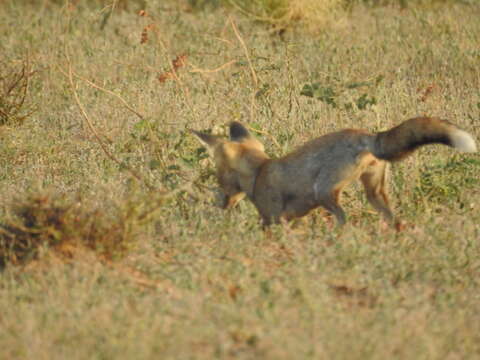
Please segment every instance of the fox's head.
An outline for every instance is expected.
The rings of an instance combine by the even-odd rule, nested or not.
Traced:
[[[228,208],[235,206],[245,195],[252,196],[253,192],[253,188],[257,174],[261,166],[268,158],[264,150],[264,146],[254,137],[249,132],[240,122],[232,122],[229,129],[230,135],[230,140],[220,138],[220,137],[192,130],[193,133],[205,144],[209,147],[213,155],[217,173],[217,180],[225,196],[223,207]]]

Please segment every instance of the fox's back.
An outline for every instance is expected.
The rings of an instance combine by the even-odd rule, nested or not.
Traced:
[[[332,174],[344,168],[354,164],[359,154],[366,151],[370,151],[373,145],[374,140],[374,136],[365,131],[359,130],[347,129],[337,132],[328,134],[315,139],[308,142],[291,153],[277,160],[279,166],[287,177],[287,182],[291,182],[300,176],[311,178],[313,182],[320,172],[324,172]]]

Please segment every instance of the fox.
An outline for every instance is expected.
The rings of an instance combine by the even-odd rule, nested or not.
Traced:
[[[338,226],[346,224],[346,215],[340,204],[340,197],[346,186],[359,179],[363,185],[368,202],[380,213],[387,222],[398,228],[399,223],[390,207],[387,191],[387,178],[388,164],[403,160],[417,149],[427,144],[443,144],[464,152],[472,153],[477,151],[476,143],[472,135],[446,120],[434,117],[416,117],[407,120],[388,130],[374,133],[361,129],[346,129],[326,134],[306,143],[287,155],[279,158],[270,158],[266,153],[263,144],[251,134],[242,123],[235,121],[229,124],[229,139],[194,130],[191,131],[209,148],[215,163],[217,180],[224,196],[222,207],[226,209],[232,208],[241,200],[246,197],[254,204],[262,220],[264,229],[270,225],[289,221],[304,216],[317,207],[322,207],[335,216]]]

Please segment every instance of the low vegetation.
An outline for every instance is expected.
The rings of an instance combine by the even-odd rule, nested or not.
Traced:
[[[60,198],[58,194],[34,194],[28,198],[12,205],[13,218],[2,225],[0,239],[0,263],[18,264],[37,259],[40,250],[53,251],[62,257],[71,258],[78,251],[89,249],[97,252],[101,259],[110,259],[118,258],[126,254],[133,246],[135,235],[132,226],[132,211],[117,215],[118,209],[112,206],[108,210],[87,208],[83,198],[69,199]]]
[[[0,126],[16,125],[21,123],[33,113],[34,109],[34,105],[30,104],[28,100],[29,84],[31,78],[36,72],[32,70],[28,55],[16,62],[10,60],[4,56],[2,60],[0,57]]]

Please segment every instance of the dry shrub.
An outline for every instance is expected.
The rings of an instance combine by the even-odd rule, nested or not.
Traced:
[[[28,56],[17,66],[15,63],[6,59],[0,59],[0,125],[9,125],[21,123],[33,113],[34,106],[28,103],[27,99],[29,88],[30,79],[36,73],[32,69]]]
[[[290,0],[288,3],[288,10],[282,20],[288,24],[297,21],[299,21],[312,30],[321,29],[333,20],[338,11],[343,7],[345,1],[337,0],[324,0],[320,1],[300,0]]]
[[[312,30],[321,29],[331,21],[338,10],[345,6],[345,0],[321,0],[317,1],[305,0],[259,0],[255,1],[247,0],[231,0],[232,4],[243,12],[258,20],[270,23],[280,28],[286,27],[299,22]]]
[[[77,250],[92,250],[102,259],[109,260],[125,255],[134,243],[133,225],[134,215],[128,211],[121,211],[117,208],[111,207],[108,214],[100,209],[91,209],[79,196],[74,199],[69,199],[64,196],[46,194],[36,194],[13,206],[13,217],[0,226],[0,265],[4,267],[6,263],[19,264],[37,258],[40,249],[46,248],[66,259],[73,257]]]
[[[222,5],[232,6],[248,16],[259,21],[268,23],[274,25],[277,30],[282,30],[286,28],[300,25],[312,32],[320,30],[324,30],[343,17],[354,7],[359,5],[368,7],[397,6],[401,8],[418,7],[427,7],[437,5],[451,5],[457,3],[473,3],[473,0],[188,0],[189,5],[195,9],[208,9],[210,4],[215,6]]]

